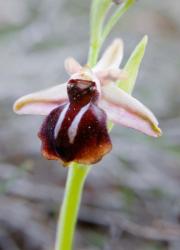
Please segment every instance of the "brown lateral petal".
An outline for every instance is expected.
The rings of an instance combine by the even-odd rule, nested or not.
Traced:
[[[62,161],[66,164],[73,161],[84,164],[91,164],[95,163],[100,160],[104,155],[110,151],[112,147],[110,139],[108,133],[106,125],[106,115],[104,111],[99,108],[94,104],[90,103],[82,107],[77,104],[68,104],[60,106],[52,111],[45,120],[39,133],[39,136],[42,142],[42,154],[48,159],[58,159]]]

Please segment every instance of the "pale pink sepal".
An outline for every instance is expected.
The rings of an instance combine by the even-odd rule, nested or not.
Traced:
[[[69,75],[72,75],[79,72],[82,68],[82,67],[73,57],[69,57],[65,60],[64,65],[66,70]]]
[[[96,65],[93,70],[96,72],[98,71],[105,70],[109,68],[113,68],[115,69],[119,68],[120,65],[123,57],[123,43],[121,39],[115,39],[109,47],[107,48],[99,61]]]
[[[65,82],[64,84],[60,84],[51,88],[46,89],[41,91],[30,94],[22,97],[16,101],[13,107],[14,111],[19,114],[24,114],[43,115],[47,115],[55,108],[68,100],[67,93],[67,85]]]
[[[102,99],[101,99],[99,104],[102,109],[104,109],[108,117],[108,119],[115,123],[128,127],[133,128],[153,137],[157,137],[161,135],[161,131],[158,126],[158,122],[153,113],[140,102],[136,99],[122,90],[117,87],[113,84],[109,84],[102,87]]]

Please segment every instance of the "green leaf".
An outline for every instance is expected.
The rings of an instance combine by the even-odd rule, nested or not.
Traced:
[[[148,38],[146,35],[140,42],[135,49],[131,55],[127,63],[124,68],[124,69],[127,73],[128,77],[128,79],[121,81],[117,83],[119,87],[128,93],[130,93],[131,94],[134,88],[138,74],[141,63],[144,56],[145,50],[148,42]]]

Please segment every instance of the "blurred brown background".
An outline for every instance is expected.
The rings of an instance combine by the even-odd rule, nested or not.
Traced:
[[[134,95],[154,111],[160,121],[164,134],[161,139],[152,139],[136,132],[122,127],[117,127],[112,131],[113,145],[113,151],[94,167],[87,180],[79,217],[74,249],[83,250],[180,250],[180,244],[180,1],[139,0],[134,7],[123,18],[109,39],[109,43],[114,37],[122,37],[125,42],[125,57],[123,64],[144,34],[149,34],[149,43],[135,90]],[[63,62],[66,57],[72,55],[82,63],[86,62],[88,43],[88,15],[91,1],[74,0],[0,0],[0,250],[52,250],[59,206],[62,199],[67,169],[58,166],[58,162],[48,162],[40,156],[40,143],[36,135],[43,117],[19,116],[13,114],[12,109],[13,102],[20,96],[64,81],[67,77],[64,70]]]

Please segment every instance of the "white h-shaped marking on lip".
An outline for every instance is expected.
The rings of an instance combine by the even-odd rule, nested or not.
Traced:
[[[89,104],[86,105],[82,108],[81,109],[75,117],[70,126],[68,130],[68,132],[69,142],[72,144],[73,143],[75,138],[77,134],[78,126],[83,116],[88,109],[89,108]]]
[[[67,104],[66,106],[61,113],[59,117],[55,127],[54,134],[55,140],[57,138],[60,128],[61,130],[62,122],[63,122],[67,112],[70,104]]]

